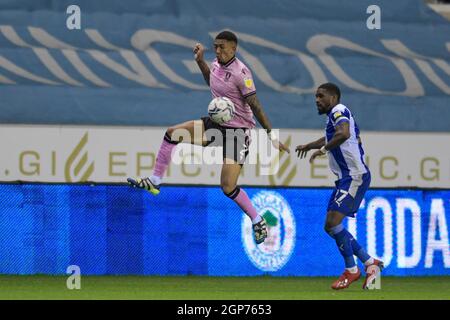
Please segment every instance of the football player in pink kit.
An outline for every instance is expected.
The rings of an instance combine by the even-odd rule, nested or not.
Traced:
[[[246,192],[237,186],[237,181],[243,164],[248,153],[250,130],[256,126],[253,115],[267,132],[274,147],[281,151],[285,151],[289,153],[289,149],[276,139],[271,129],[271,125],[256,95],[256,91],[251,72],[235,55],[238,41],[236,35],[229,31],[223,31],[216,36],[214,43],[216,58],[209,67],[203,58],[204,48],[200,43],[196,44],[193,51],[195,59],[214,97],[227,97],[235,104],[235,112],[233,118],[229,121],[221,125],[216,124],[208,117],[204,117],[199,120],[188,121],[168,128],[166,132],[157,156],[154,172],[152,176],[146,178],[128,179],[129,184],[135,187],[145,189],[155,195],[159,194],[161,181],[170,162],[173,150],[178,143],[200,144],[204,146],[223,146],[223,156],[224,162],[221,173],[221,187],[226,196],[233,200],[252,220],[255,242],[259,244],[263,242],[267,236],[267,230],[266,223],[253,206]],[[187,130],[190,134],[190,141],[186,141],[175,138],[177,130]],[[196,138],[194,134],[201,127],[201,139]],[[221,139],[217,139],[217,132],[222,132]]]

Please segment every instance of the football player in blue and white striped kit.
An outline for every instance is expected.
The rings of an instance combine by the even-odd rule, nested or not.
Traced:
[[[370,172],[364,161],[364,152],[359,134],[359,129],[351,112],[346,106],[340,103],[340,90],[335,84],[325,83],[318,87],[315,97],[318,113],[327,115],[325,136],[311,143],[297,146],[296,150],[300,158],[304,158],[309,150],[317,149],[310,158],[311,163],[317,156],[328,155],[330,169],[339,178],[335,183],[336,187],[328,203],[325,231],[334,239],[345,262],[345,272],[332,284],[332,288],[337,290],[346,288],[353,282],[360,278],[361,273],[354,260],[354,254],[365,264],[366,278],[362,288],[366,289],[369,285],[374,283],[378,273],[383,267],[383,262],[369,256],[348,231],[343,227],[342,222],[346,216],[354,217],[358,210],[365,193],[369,187],[371,179]]]

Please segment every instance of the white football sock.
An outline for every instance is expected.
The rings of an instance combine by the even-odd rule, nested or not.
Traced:
[[[156,186],[161,184],[161,178],[153,175],[150,178],[149,176],[150,181],[155,185],[156,185]]]
[[[253,219],[252,220],[252,224],[255,224],[260,222],[261,220],[262,222],[262,217],[259,215],[258,215]]]
[[[367,266],[368,266],[374,263],[374,259],[375,258],[371,257],[365,262],[364,261],[364,265]]]
[[[358,270],[357,266],[355,266],[351,268],[347,268],[345,269],[349,271],[349,272],[354,274],[358,272]]]

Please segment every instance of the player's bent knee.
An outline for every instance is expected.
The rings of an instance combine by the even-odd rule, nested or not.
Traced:
[[[333,228],[336,226],[332,226],[328,224],[325,224],[324,226],[324,230],[331,238],[335,239],[334,234]]]
[[[164,136],[164,140],[169,143],[173,144],[177,144],[180,142],[178,141],[174,141],[172,138],[173,132],[172,128],[168,128],[166,131],[165,135]]]
[[[189,143],[191,139],[190,133],[187,129],[178,127],[171,127],[167,129],[166,133],[166,137],[169,137],[170,140],[178,143],[182,142]]]
[[[330,227],[334,227],[340,224],[345,216],[341,213],[336,211],[330,211],[327,213],[326,220],[326,225],[328,225]]]
[[[324,225],[325,230],[328,230],[334,227],[336,224],[333,219],[328,219],[328,217],[325,223],[325,227]]]
[[[326,219],[324,226],[324,230],[327,232],[333,227],[331,219],[330,220],[329,216],[327,216]]]
[[[231,193],[235,188],[236,187],[228,187],[228,186],[226,187],[222,186],[222,189],[223,193],[227,195]]]
[[[336,220],[332,215],[327,215],[327,217],[324,226],[324,231],[329,234],[330,234],[331,230],[341,222],[337,221]]]
[[[222,190],[224,194],[228,195],[233,192],[236,188],[236,185],[224,183],[222,183],[221,186]]]
[[[173,132],[177,129],[174,127],[170,127],[168,128],[167,129],[165,135],[167,137],[171,138],[173,134]]]

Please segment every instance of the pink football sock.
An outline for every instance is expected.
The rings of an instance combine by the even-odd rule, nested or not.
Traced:
[[[259,216],[256,210],[252,204],[251,201],[248,196],[244,190],[239,188],[240,187],[236,187],[231,193],[227,194],[226,195],[237,203],[242,210],[252,219],[252,221]]]
[[[155,168],[153,174],[155,176],[161,178],[163,177],[165,172],[171,161],[172,156],[172,152],[178,143],[179,142],[175,142],[171,141],[170,137],[167,132],[166,132],[165,136],[161,144],[156,160]]]

